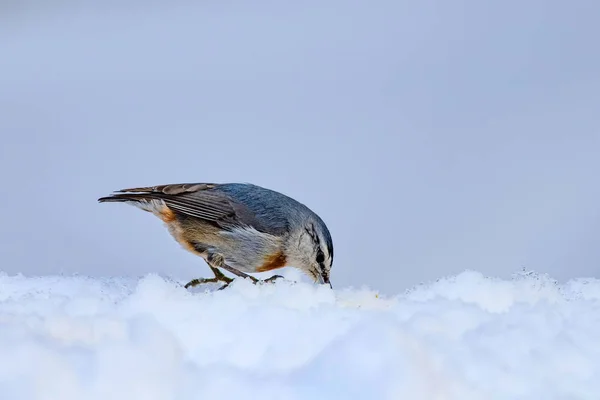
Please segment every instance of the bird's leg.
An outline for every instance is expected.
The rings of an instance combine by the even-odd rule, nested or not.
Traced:
[[[228,271],[237,276],[243,278],[249,278],[253,283],[257,283],[259,280],[236,269],[231,267],[225,263],[224,257],[220,254],[216,253],[208,253],[207,261],[215,274],[215,276],[226,283],[218,290],[222,290],[229,286],[233,279],[227,277],[218,270],[218,267]]]
[[[223,282],[226,284],[219,289],[220,290],[228,286],[233,280],[233,279],[226,276],[216,267],[212,265],[211,266],[212,262],[207,261],[209,264],[210,269],[211,269],[215,276],[212,278],[201,278],[193,279],[184,286],[187,290],[187,288],[207,283],[214,283]],[[214,261],[212,256],[210,261]]]
[[[242,278],[247,278],[251,279],[253,283],[257,283],[259,281],[258,279],[254,277],[237,270],[231,267],[224,263],[220,266],[220,267]]]
[[[237,270],[231,267],[226,264],[221,264],[221,268],[225,269],[230,272],[242,278],[248,278],[252,280],[253,284],[262,283],[270,283],[275,281],[275,280],[280,278],[283,279],[284,277],[280,275],[275,275],[268,278],[264,280],[260,280],[254,277]],[[220,288],[217,290],[222,290],[229,286],[229,285],[233,279],[227,282]]]
[[[234,280],[225,276],[219,269],[219,267],[241,278],[249,278],[254,284],[259,283],[268,283],[273,282],[277,279],[284,277],[280,275],[276,275],[264,280],[260,280],[252,276],[238,270],[226,264],[222,255],[215,253],[209,253],[206,260],[215,275],[215,278],[207,278],[195,279],[186,284],[185,288],[205,283],[211,283],[224,282],[225,284],[217,290],[223,290]]]
[[[228,284],[232,282],[234,280],[233,279],[226,276],[217,268],[210,266],[211,269],[214,273],[216,278],[220,281],[224,282]]]
[[[247,278],[251,279],[254,284],[261,283],[270,283],[280,278],[283,279],[284,277],[280,275],[274,275],[264,280],[260,280],[254,277],[237,270],[231,267],[224,263],[220,266],[220,267],[238,276],[243,278]],[[223,289],[228,286],[230,282],[228,282],[225,286],[220,289]]]

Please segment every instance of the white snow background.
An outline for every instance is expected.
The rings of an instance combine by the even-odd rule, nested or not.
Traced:
[[[461,399],[598,399],[600,395],[600,279],[579,279],[559,284],[547,276],[524,272],[507,281],[486,277],[477,272],[467,271],[389,298],[366,288],[330,288],[292,279],[258,287],[246,281],[235,281],[228,290],[216,291],[212,288],[185,290],[180,283],[152,273],[141,278],[93,278],[81,276],[44,276],[0,275],[0,392],[2,400],[41,399],[129,399]]]

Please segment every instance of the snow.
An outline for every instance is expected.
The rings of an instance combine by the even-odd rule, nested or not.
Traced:
[[[560,284],[545,275],[523,274],[508,280],[493,279],[469,270],[458,275],[422,285],[395,296],[383,296],[367,288],[330,288],[302,282],[279,281],[274,285],[255,286],[245,281],[236,281],[226,290],[185,290],[178,281],[152,274],[139,278],[94,278],[82,276],[29,276],[0,274],[0,398],[8,400],[35,399],[147,399],[478,399],[598,399],[600,391],[600,279],[579,279]]]

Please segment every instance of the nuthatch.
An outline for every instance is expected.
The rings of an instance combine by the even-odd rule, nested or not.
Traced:
[[[331,234],[322,219],[305,205],[281,193],[252,184],[232,183],[221,184],[209,183],[183,183],[124,189],[109,196],[99,198],[98,202],[126,202],[157,216],[165,223],[171,235],[186,249],[204,259],[214,273],[214,278],[195,279],[185,284],[186,288],[204,283],[225,282],[221,289],[228,286],[233,279],[226,277],[219,268],[243,278],[248,278],[255,282],[271,282],[282,276],[276,275],[261,281],[247,274],[273,270],[287,266],[298,268],[318,283],[330,285],[330,271],[333,260],[333,246]]]

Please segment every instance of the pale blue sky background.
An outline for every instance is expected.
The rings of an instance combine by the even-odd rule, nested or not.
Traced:
[[[332,231],[336,252],[332,281],[335,288],[366,285],[393,294],[414,284],[469,269],[504,277],[524,267],[548,273],[561,280],[578,276],[600,276],[600,195],[598,175],[600,168],[600,3],[596,1],[413,1],[205,2],[171,1],[169,5],[129,0],[104,2],[52,1],[3,2],[0,8],[0,168],[2,175],[0,247],[0,271],[29,274],[77,273],[99,275],[136,275],[157,272],[183,280],[210,274],[203,261],[180,249],[158,220],[130,206],[96,203],[97,198],[124,187],[189,181],[251,182],[279,190],[302,201],[322,216]]]

